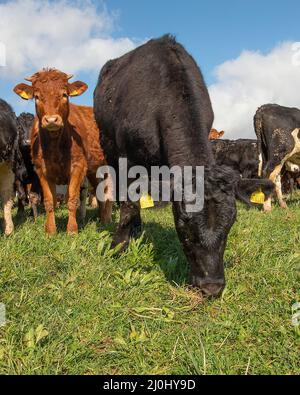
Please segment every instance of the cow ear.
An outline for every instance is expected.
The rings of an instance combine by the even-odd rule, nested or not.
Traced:
[[[252,197],[254,193],[264,194],[264,198],[265,200],[270,196],[273,191],[275,186],[274,183],[269,180],[263,179],[243,179],[241,178],[236,185],[236,198],[249,205],[253,203]]]
[[[33,98],[33,87],[28,85],[24,83],[20,83],[14,87],[13,91],[23,99],[25,100],[29,100]]]
[[[68,92],[69,96],[75,97],[73,96],[79,96],[85,92],[88,88],[88,85],[80,81],[75,81],[75,82],[68,84]]]

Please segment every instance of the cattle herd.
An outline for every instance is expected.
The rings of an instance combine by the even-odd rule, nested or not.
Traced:
[[[224,133],[211,129],[214,117],[209,95],[200,70],[194,60],[173,37],[168,35],[154,39],[119,58],[108,62],[102,69],[94,93],[94,107],[72,105],[68,98],[80,95],[86,91],[87,85],[80,81],[70,82],[72,76],[58,70],[46,68],[25,79],[30,83],[20,83],[14,87],[14,92],[24,99],[35,101],[36,115],[22,113],[18,117],[4,100],[0,100],[0,193],[4,214],[4,232],[7,236],[13,232],[12,209],[16,195],[18,199],[18,211],[23,211],[28,203],[35,218],[39,203],[43,202],[46,213],[45,232],[50,235],[56,234],[55,211],[57,204],[56,185],[68,185],[65,199],[68,210],[67,233],[72,234],[79,232],[75,214],[80,206],[80,215],[84,219],[88,188],[94,202],[97,186],[100,180],[97,170],[100,166],[107,164],[115,169],[117,181],[114,185],[108,173],[104,180],[103,197],[97,193],[100,221],[108,224],[112,218],[112,205],[113,187],[117,188],[120,175],[119,158],[126,158],[130,167],[139,165],[149,169],[153,166],[204,167],[204,208],[198,212],[188,212],[184,194],[182,200],[172,202],[175,226],[190,268],[190,282],[208,296],[219,296],[225,285],[223,257],[228,234],[236,218],[236,198],[250,205],[254,194],[259,193],[265,197],[264,210],[271,211],[271,200],[274,188],[281,207],[286,207],[282,191],[286,184],[293,188],[299,185],[300,155],[300,110],[269,104],[260,107],[254,117],[254,124],[257,140],[221,140]],[[113,246],[121,244],[123,250],[141,227],[140,203],[129,200],[119,201],[120,221],[113,238]],[[128,186],[135,180],[128,177]]]

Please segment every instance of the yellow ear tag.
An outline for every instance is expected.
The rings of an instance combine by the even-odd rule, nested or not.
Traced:
[[[29,98],[28,94],[24,91],[23,90],[20,94],[20,95],[23,99],[28,100]]]
[[[68,95],[73,96],[77,96],[78,95],[78,91],[76,90],[73,91]]]
[[[265,200],[265,194],[261,191],[254,191],[256,192],[252,193],[250,200],[252,203],[259,204],[264,204]]]
[[[152,198],[149,194],[143,194],[141,198],[140,199],[140,203],[141,209],[145,209],[149,208],[154,207],[154,202]]]

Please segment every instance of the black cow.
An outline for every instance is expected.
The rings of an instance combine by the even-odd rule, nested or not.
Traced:
[[[159,39],[153,40],[118,59],[108,62],[101,71],[94,95],[94,108],[96,120],[101,129],[101,142],[108,164],[115,168],[118,177],[118,158],[123,157],[128,159],[128,167],[139,165],[146,167],[149,171],[152,166],[185,167],[205,166],[205,201],[203,210],[196,213],[189,213],[186,207],[186,194],[180,202],[173,202],[173,211],[177,232],[190,266],[190,279],[193,285],[200,287],[204,294],[218,296],[222,291],[225,284],[223,256],[228,234],[236,218],[236,196],[249,203],[249,194],[260,188],[270,192],[273,188],[273,184],[266,180],[241,180],[239,176],[228,168],[215,165],[212,150],[208,137],[213,121],[213,113],[208,92],[200,71],[194,60],[178,42],[168,35]],[[114,238],[113,245],[121,243],[126,247],[131,237],[141,225],[139,202],[120,202],[120,223]]]
[[[30,113],[21,113],[17,118],[17,127],[18,127],[20,143],[19,142],[20,149],[27,172],[27,176],[25,179],[21,180],[17,177],[15,182],[19,200],[18,203],[18,212],[23,212],[25,206],[29,200],[34,218],[38,217],[37,216],[37,205],[41,197],[41,189],[39,179],[34,169],[31,157],[30,136],[34,120],[34,115]]]
[[[25,167],[19,147],[19,135],[16,123],[16,118],[11,106],[1,99],[0,100],[0,199],[1,199],[4,212],[4,232],[7,236],[12,233],[14,228],[11,209],[12,211],[14,192],[14,182],[16,177],[22,180],[27,176]]]
[[[225,165],[231,168],[241,175],[244,178],[257,178],[258,174],[258,169],[259,165],[257,140],[250,139],[226,140],[219,139],[217,140],[212,140],[211,142],[214,155],[217,164],[221,166]]]
[[[266,104],[258,109],[254,117],[254,124],[255,130],[258,140],[258,146],[260,163],[259,170],[259,174],[270,179],[275,185],[276,193],[279,203],[282,208],[286,208],[286,204],[282,197],[281,178],[281,173],[284,165],[288,171],[295,172],[299,172],[300,168],[300,110],[296,108],[291,108],[285,107],[275,104]],[[264,211],[271,211],[271,195],[264,205]]]

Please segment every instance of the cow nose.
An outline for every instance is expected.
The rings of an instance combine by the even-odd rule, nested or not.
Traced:
[[[50,129],[56,129],[61,128],[63,124],[62,119],[60,115],[54,114],[56,115],[45,115],[42,120],[42,124],[43,128]]]
[[[216,278],[204,279],[198,275],[192,275],[190,278],[191,284],[195,287],[199,288],[199,289],[205,296],[212,297],[217,297],[221,295],[223,290],[225,287],[225,279],[221,277],[222,278]]]
[[[46,120],[45,118],[46,123],[50,124],[53,123],[55,124],[57,122],[58,118],[58,116],[54,115],[55,116],[51,116],[47,117],[46,115]]]
[[[224,288],[224,285],[222,284],[218,284],[213,283],[209,284],[206,284],[201,287],[201,290],[205,296],[212,297],[217,297],[221,295]]]

